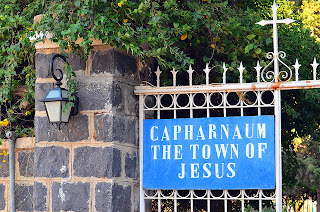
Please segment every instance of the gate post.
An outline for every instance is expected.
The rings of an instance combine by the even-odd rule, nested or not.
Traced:
[[[275,148],[276,182],[276,212],[282,212],[282,164],[281,131],[281,91],[276,89],[274,92],[275,104]],[[278,45],[278,32],[277,25],[282,23],[289,24],[295,21],[291,19],[287,19],[279,20],[277,18],[277,14],[278,6],[274,1],[272,9],[273,15],[273,19],[267,21],[263,20],[257,23],[262,26],[269,25],[273,24],[273,52],[268,54],[273,57],[274,64],[274,68],[273,79],[272,81],[276,83],[281,82],[279,71],[279,58],[283,56],[284,52],[279,52]]]
[[[69,56],[68,61],[77,75],[76,79],[80,113],[70,119],[69,123],[61,126],[61,131],[48,122],[43,105],[39,102],[53,86],[54,81],[49,71],[49,62],[54,54],[60,52],[59,47],[47,39],[44,43],[37,43],[36,48],[36,105],[35,132],[36,138],[34,159],[35,163],[34,169],[35,181],[39,188],[34,191],[34,197],[43,196],[44,200],[35,205],[37,211],[106,211],[110,212],[117,211],[139,211],[138,134],[138,101],[134,94],[134,86],[140,81],[137,71],[137,63],[134,58],[113,48],[103,45],[98,41],[93,41],[94,49],[87,61],[75,55]],[[57,61],[57,66],[62,69],[64,64]]]
[[[281,91],[277,89],[274,93],[275,97],[275,151],[276,181],[276,210],[277,212],[281,212],[282,210],[282,166],[281,137]]]

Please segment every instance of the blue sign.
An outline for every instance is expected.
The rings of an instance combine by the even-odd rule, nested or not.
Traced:
[[[243,117],[225,117],[174,119],[160,119],[144,120],[143,169],[143,188],[148,189],[275,189],[274,119],[274,116],[245,116]]]

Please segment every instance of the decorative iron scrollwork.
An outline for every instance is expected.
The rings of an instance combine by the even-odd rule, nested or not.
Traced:
[[[280,51],[276,56],[273,52],[269,52],[266,54],[266,58],[268,59],[272,59],[267,65],[261,72],[261,78],[263,82],[275,82],[276,77],[279,81],[283,82],[291,80],[292,76],[293,73],[291,68],[280,59],[284,59],[286,57],[286,53],[284,51]],[[279,70],[278,76],[275,76],[275,74],[274,70],[268,70],[268,69],[275,61],[275,59],[279,61],[282,65],[284,65],[287,70]]]

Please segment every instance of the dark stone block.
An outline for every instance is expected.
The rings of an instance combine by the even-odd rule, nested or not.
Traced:
[[[5,195],[5,186],[2,184],[0,184],[0,210],[4,210],[6,206]]]
[[[86,68],[86,59],[82,58],[78,55],[76,54],[72,54],[67,57],[67,60],[71,67],[72,67],[73,71],[78,71],[83,70],[83,72]]]
[[[123,107],[119,107],[119,105],[116,109],[121,112],[123,111],[126,114],[131,116],[133,115],[138,116],[139,103],[138,96],[134,94],[134,87],[130,85],[122,83],[121,86],[123,101],[122,99],[123,104],[121,106]]]
[[[103,183],[97,183],[95,190],[95,206],[97,211],[106,212],[116,211],[119,212],[124,212],[131,211],[131,187],[129,186],[123,187],[122,185],[107,183],[101,182]]]
[[[96,138],[98,141],[111,142],[113,141],[113,130],[112,132],[113,126],[113,115],[111,114],[99,114],[95,116],[94,120],[95,128]]]
[[[37,53],[35,56],[35,62],[36,74],[36,78],[49,78],[53,77],[51,75],[50,69],[49,71],[50,61],[51,59],[54,54],[45,54]]]
[[[3,156],[5,155],[0,155],[0,177],[9,177],[9,155]],[[1,150],[0,152],[2,152]]]
[[[95,177],[100,178],[104,177],[108,178],[115,177],[120,177],[121,171],[121,158],[120,151],[111,147],[107,147],[103,148],[99,147],[80,147],[74,150],[74,175],[81,177]]]
[[[50,78],[52,77],[50,69],[50,62],[52,58],[55,54],[44,54],[38,53],[35,55],[35,59],[36,77],[39,78]],[[69,57],[67,57],[67,61],[72,67],[73,71],[84,70],[85,70],[86,66],[86,60],[82,58],[81,58],[77,55],[69,55]],[[53,68],[54,70],[58,68],[62,70],[63,70],[64,66],[64,63],[62,59],[59,58],[55,59],[55,60]]]
[[[115,82],[112,83],[111,101],[113,107],[117,107],[122,103],[123,99],[122,93],[120,85]]]
[[[45,111],[45,107],[43,102],[40,102],[41,99],[45,98],[49,90],[53,88],[54,86],[54,84],[52,83],[36,83],[35,88],[35,107],[36,111]]]
[[[136,118],[128,117],[113,116],[113,140],[123,142],[125,143],[136,144],[137,137],[137,133],[136,129],[137,120]]]
[[[19,167],[20,175],[26,177],[33,177],[33,173],[34,159],[34,153],[30,151],[23,151],[18,153],[18,157]]]
[[[65,182],[60,183],[54,182],[52,185],[52,203],[53,211],[71,211],[84,212],[89,211],[89,204],[90,184],[88,183],[63,183]]]
[[[89,136],[88,123],[88,117],[84,115],[80,114],[70,118],[69,123],[64,125],[61,125],[61,130],[58,129],[57,126],[50,124],[47,117],[35,117],[35,122],[36,142],[45,141],[51,141],[70,142],[74,142],[83,140],[87,140]]]
[[[136,152],[132,154],[127,153],[125,157],[125,173],[126,177],[133,178],[137,178],[137,171],[138,163],[137,154]]]
[[[35,147],[35,174],[34,172],[35,177],[45,177],[49,178],[60,177],[65,178],[69,176],[69,160],[70,150],[62,147],[52,146],[48,146],[50,147]]]
[[[80,100],[79,103],[79,108],[81,111],[86,110],[99,110],[103,109],[110,110],[123,111],[127,114],[137,114],[138,108],[138,100],[134,93],[134,87],[130,85],[123,83],[114,81],[108,82],[102,77],[79,77],[77,84],[78,92],[77,94]]]
[[[91,73],[99,74],[102,73],[106,72],[109,73],[114,73],[115,71],[114,52],[115,50],[111,49],[113,50],[105,51],[106,52],[98,51],[92,51],[92,68]]]
[[[111,106],[110,99],[111,83],[100,77],[101,78],[95,78],[85,77],[87,78],[78,79],[77,86],[77,90],[78,88],[77,94],[79,98],[79,110],[94,110],[109,109],[111,108],[106,108],[106,104]]]
[[[137,73],[137,63],[135,58],[131,56],[124,54],[118,51],[114,51],[115,61],[116,70],[123,76],[134,75]]]
[[[131,56],[122,53],[114,49],[107,51],[104,52],[100,51],[93,51],[92,56],[92,68],[91,73],[97,74],[101,74],[108,73],[118,77],[123,77],[129,79],[136,79],[137,68],[137,64],[136,59]]]
[[[16,184],[15,189],[15,196],[16,210],[19,211],[33,211],[33,186],[24,185],[22,184],[20,185]]]
[[[120,212],[131,211],[131,187],[129,186],[124,187],[121,185],[113,184],[112,193],[112,206],[113,210],[111,211],[118,211]]]
[[[45,185],[41,183],[37,182],[35,182],[34,185],[34,194],[33,192],[34,200],[34,210],[37,211],[48,211],[46,200],[47,200],[47,189]]]
[[[112,184],[110,183],[101,182],[96,184],[95,193],[95,207],[97,212],[112,212]]]
[[[117,141],[124,143],[135,144],[137,144],[137,118],[133,117],[126,116],[122,116],[107,114],[100,114],[95,116],[95,128],[97,136],[97,140],[100,141],[108,142]]]

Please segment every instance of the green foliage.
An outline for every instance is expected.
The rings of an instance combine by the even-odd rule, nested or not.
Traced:
[[[66,110],[67,110],[68,107],[73,107],[74,105],[75,100],[76,100],[75,96],[76,92],[76,86],[75,79],[76,75],[73,71],[71,66],[67,64],[65,64],[64,70],[66,74],[67,87],[68,91],[68,96],[70,101],[66,104],[66,108],[63,109]]]
[[[27,133],[29,136],[33,134],[34,99],[34,84],[35,80],[34,73],[34,53],[35,51],[32,43],[30,42],[29,37],[31,31],[33,17],[39,10],[34,2],[30,0],[22,1],[4,0],[1,2],[0,13],[0,89],[0,103],[1,107],[0,120],[8,119],[8,123],[6,126],[2,125],[1,130],[2,138],[4,135],[6,130],[17,130],[19,133]],[[25,130],[22,132],[21,129]]]
[[[304,24],[312,31],[313,36],[315,36],[319,42],[320,40],[320,16],[319,12],[320,8],[320,2],[316,0],[303,0],[302,3],[300,15],[302,19]]]
[[[243,210],[246,212],[256,212],[260,210],[257,210],[253,207],[250,205],[249,205]],[[262,212],[273,212],[276,210],[274,208],[270,207],[268,208],[262,208]]]
[[[319,142],[312,140],[309,138],[305,138],[299,143],[295,143],[297,154],[297,159],[300,166],[297,177],[299,181],[297,185],[300,189],[295,189],[296,196],[302,196],[307,193],[307,194],[311,193],[316,194],[317,185],[320,185],[320,155]]]
[[[102,40],[103,43],[116,47],[142,59],[150,57],[156,58],[160,66],[170,68],[183,69],[197,60],[196,67],[202,68],[204,62],[209,62],[213,65],[220,65],[221,61],[231,60],[236,62],[230,64],[231,70],[236,68],[238,57],[262,59],[264,54],[262,50],[266,45],[270,44],[270,40],[266,40],[266,35],[270,35],[269,30],[263,30],[253,24],[257,21],[255,11],[250,9],[240,9],[225,1],[197,1],[193,0],[183,1],[170,0],[164,1],[157,0],[153,1],[148,0],[140,1],[79,1],[63,1],[49,2],[44,18],[37,29],[41,31],[49,31],[53,33],[52,40],[58,43],[65,50],[71,49],[87,56],[92,48],[91,44],[93,39]],[[83,40],[80,44],[76,42],[80,36]]]
[[[302,207],[305,200],[311,197],[313,198],[313,201],[316,200],[317,186],[320,185],[320,154],[319,141],[312,140],[310,136],[302,138],[298,137],[293,140],[294,149],[293,149],[296,154],[296,163],[299,168],[297,171],[296,180],[297,182],[287,191],[287,195],[285,199],[285,203],[298,210]]]

